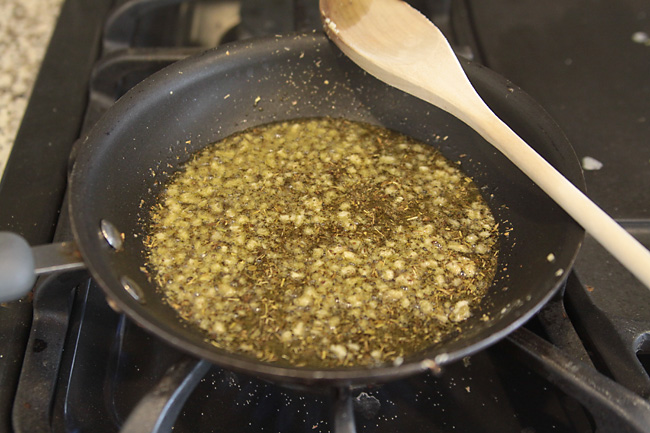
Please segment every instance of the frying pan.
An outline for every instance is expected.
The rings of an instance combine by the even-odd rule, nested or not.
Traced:
[[[260,39],[228,45],[170,65],[133,88],[107,112],[81,143],[69,179],[69,205],[75,244],[92,276],[104,290],[110,303],[143,327],[182,350],[220,366],[285,383],[356,384],[391,380],[458,360],[496,342],[534,315],[557,291],[571,267],[583,237],[583,230],[510,162],[466,125],[439,109],[377,81],[348,60],[321,32]],[[215,348],[191,326],[182,322],[141,270],[145,261],[143,242],[148,210],[162,191],[166,180],[196,151],[239,130],[274,121],[315,116],[333,116],[369,122],[402,132],[436,147],[474,179],[499,222],[500,249],[497,274],[486,298],[458,332],[437,345],[405,358],[401,365],[363,366],[332,369],[299,368],[275,363],[266,363]],[[582,171],[572,148],[551,118],[523,92],[485,67],[463,62],[470,80],[493,110],[525,140],[575,184],[583,186]]]

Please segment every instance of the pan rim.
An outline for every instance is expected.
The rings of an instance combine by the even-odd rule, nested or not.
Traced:
[[[562,285],[564,278],[558,279],[552,288],[548,290],[538,303],[507,325],[502,327],[488,337],[449,353],[438,353],[437,358],[424,356],[397,366],[362,366],[333,369],[302,368],[276,364],[264,363],[239,355],[211,350],[187,342],[152,319],[109,280],[95,262],[89,239],[93,235],[83,227],[86,223],[82,212],[76,211],[83,208],[83,198],[86,193],[83,183],[85,173],[92,169],[93,160],[97,157],[96,142],[100,142],[121,121],[118,110],[111,109],[92,129],[84,139],[70,176],[70,217],[73,234],[91,273],[106,295],[130,318],[150,332],[162,338],[170,344],[194,356],[206,359],[220,366],[285,382],[316,383],[326,383],[331,384],[380,382],[414,374],[455,361],[485,348],[500,340],[519,327],[534,315],[552,298]],[[238,59],[253,59],[257,55],[268,55],[269,47],[280,42],[296,43],[300,46],[336,49],[322,32],[313,32],[267,37],[226,45],[177,62],[163,69],[136,86],[117,102],[116,106],[129,108],[139,104],[138,98],[149,98],[174,85],[179,72],[186,74],[214,74],[214,67],[222,68]],[[557,125],[541,107],[521,90],[517,89],[518,96],[528,103],[539,115],[539,121],[554,129],[552,133],[561,135],[567,146],[564,151],[568,152],[579,166],[578,158]],[[463,61],[463,65],[470,74],[483,74],[488,80],[496,80],[499,85],[515,87],[502,77],[482,66]],[[585,231],[581,232],[569,262],[570,267],[575,262]],[[579,188],[584,189],[584,177],[581,176]]]

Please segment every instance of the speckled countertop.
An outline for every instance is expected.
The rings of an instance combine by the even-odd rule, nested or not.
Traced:
[[[43,56],[52,33],[63,0],[0,0],[0,178],[3,171],[24,112]]]

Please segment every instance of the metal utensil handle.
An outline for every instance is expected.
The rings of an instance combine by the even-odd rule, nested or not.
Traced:
[[[45,245],[32,248],[24,238],[14,233],[8,232],[0,232],[0,302],[14,301],[23,297],[32,289],[37,275],[50,273],[70,271],[85,268],[85,265],[74,242],[64,242]]]

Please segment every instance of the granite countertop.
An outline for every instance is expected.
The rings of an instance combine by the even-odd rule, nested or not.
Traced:
[[[0,178],[2,174],[16,134],[21,122],[40,64],[53,30],[63,0],[0,0]]]

